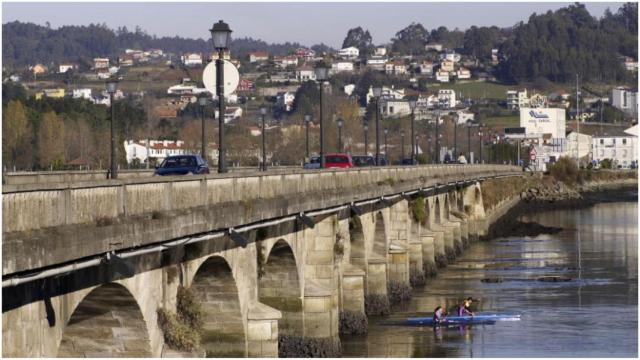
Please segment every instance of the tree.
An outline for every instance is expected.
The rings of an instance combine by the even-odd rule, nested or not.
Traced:
[[[43,114],[42,121],[38,133],[38,157],[40,166],[46,168],[50,167],[61,168],[65,161],[65,147],[64,140],[65,138],[64,123],[60,117],[54,112],[48,112]]]
[[[396,33],[394,38],[391,39],[392,43],[392,51],[402,54],[413,55],[420,55],[425,53],[425,45],[429,38],[429,32],[419,23],[412,23],[412,24],[401,30]]]
[[[372,37],[368,30],[364,30],[362,27],[358,26],[357,28],[353,28],[349,30],[342,44],[342,48],[353,47],[359,48],[360,56],[364,56],[368,55],[372,53],[374,47],[372,43]]]
[[[24,105],[19,101],[10,101],[7,105],[3,112],[2,131],[3,164],[12,168],[17,166],[22,168],[27,163],[20,162],[20,158],[30,151],[31,147],[32,131],[29,123]]]

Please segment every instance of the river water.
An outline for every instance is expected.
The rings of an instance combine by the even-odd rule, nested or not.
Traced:
[[[638,357],[638,202],[600,203],[587,209],[548,211],[524,216],[521,221],[534,221],[544,225],[564,228],[560,233],[529,238],[502,238],[475,243],[453,264],[444,269],[423,288],[415,289],[410,304],[386,318],[369,319],[369,335],[342,338],[343,356],[354,357]],[[420,314],[431,313],[437,305],[453,307],[458,299],[469,296],[478,297],[477,312],[521,313],[521,320],[462,328],[450,327],[435,331],[432,327],[392,326],[389,322]],[[544,276],[561,276],[572,280],[564,282],[542,282],[537,280]],[[489,278],[502,278],[502,283],[489,283],[480,281]]]

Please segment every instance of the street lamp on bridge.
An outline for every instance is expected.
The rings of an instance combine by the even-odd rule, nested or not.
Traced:
[[[364,132],[364,155],[368,155],[368,130],[369,128],[367,123],[365,122],[363,126]]]
[[[267,108],[263,106],[260,109],[262,128],[261,134],[262,136],[262,171],[266,171],[267,170],[266,159],[266,134],[265,117],[267,113]]]
[[[338,131],[338,151],[340,154],[343,150],[342,139],[342,128],[344,124],[344,120],[341,118],[340,117],[337,121]]]
[[[372,90],[375,99],[376,115],[375,127],[376,147],[376,155],[375,162],[376,166],[380,166],[380,133],[379,129],[380,105],[380,97],[382,93],[382,87],[374,87]]]
[[[316,80],[319,81],[320,90],[320,109],[319,113],[320,117],[320,167],[325,169],[326,163],[325,159],[324,136],[324,128],[323,124],[324,120],[323,115],[323,93],[324,83],[328,76],[328,69],[325,65],[321,65],[315,68],[315,72]]]
[[[219,22],[214,24],[210,30],[214,47],[218,52],[218,57],[216,61],[216,89],[218,100],[219,137],[218,154],[218,172],[223,173],[227,172],[225,155],[224,132],[224,117],[225,113],[224,92],[224,61],[223,59],[225,50],[227,50],[230,42],[232,30],[230,29],[229,25],[220,20]]]
[[[110,123],[111,139],[110,144],[111,148],[110,161],[110,179],[117,179],[117,175],[116,152],[117,151],[116,144],[114,127],[115,125],[114,97],[118,87],[118,82],[115,78],[106,82],[106,89],[109,94],[110,98]],[[148,160],[148,153],[147,158]]]
[[[411,99],[410,101],[409,99],[409,104],[411,111],[411,146],[412,144],[411,152],[411,165],[415,165],[416,161],[416,151],[415,134],[414,130],[415,116],[415,109],[417,104],[417,100],[415,99]]]
[[[205,107],[207,103],[207,97],[205,94],[201,94],[198,99],[198,102],[200,106],[201,112],[201,124],[202,128],[201,133],[201,156],[205,161],[206,159],[206,148],[205,133],[206,135],[205,128]]]
[[[305,146],[306,150],[306,158],[308,159],[310,155],[309,152],[309,127],[311,120],[311,115],[307,114],[305,115],[304,116],[305,127],[306,137],[306,142]]]

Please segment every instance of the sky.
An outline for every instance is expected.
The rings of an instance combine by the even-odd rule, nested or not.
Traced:
[[[228,23],[233,31],[233,37],[251,37],[272,43],[297,42],[308,46],[323,43],[338,49],[349,29],[360,25],[371,32],[374,44],[386,43],[400,30],[413,22],[419,22],[429,30],[443,25],[450,29],[458,28],[464,30],[473,25],[507,27],[526,20],[533,12],[540,13],[566,6],[571,3],[538,2],[534,3],[415,3],[384,3],[380,2],[332,3],[268,3],[185,3],[163,2],[132,3],[126,2],[94,3],[13,3],[2,2],[2,24],[16,20],[44,25],[48,21],[53,29],[65,25],[87,25],[91,23],[105,23],[112,29],[125,25],[131,32],[138,25],[149,34],[160,36],[178,36],[192,38],[209,38],[208,29],[221,18]],[[600,3],[590,2],[585,5],[592,15],[600,17],[608,6],[614,13],[623,3]]]

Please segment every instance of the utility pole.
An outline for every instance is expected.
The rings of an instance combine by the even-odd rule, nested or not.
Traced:
[[[580,163],[579,152],[579,140],[580,130],[579,126],[580,122],[579,113],[579,76],[580,75],[576,74],[576,122],[577,126],[576,137],[576,159],[578,167],[579,167]]]

